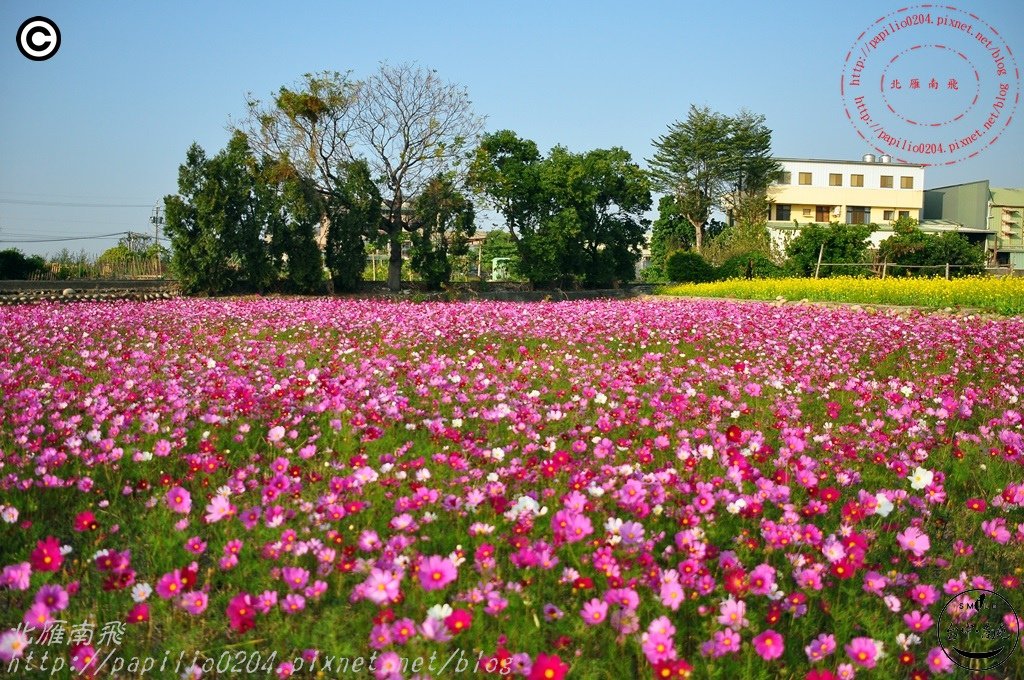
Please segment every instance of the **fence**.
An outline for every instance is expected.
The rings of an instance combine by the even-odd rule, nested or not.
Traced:
[[[132,258],[121,260],[107,260],[80,258],[67,261],[49,262],[46,270],[31,277],[34,281],[53,281],[95,279],[117,279],[140,280],[165,278],[168,272],[166,264],[156,257],[150,258]]]
[[[943,274],[946,280],[950,279],[952,270],[963,268],[974,270],[980,269],[986,273],[994,275],[1013,276],[1015,272],[1012,266],[1002,267],[979,267],[975,265],[959,265],[947,263],[938,265],[908,265],[893,263],[888,263],[888,261],[864,263],[831,263],[822,261],[824,249],[824,243],[819,250],[819,254],[815,269],[814,278],[819,279],[821,267],[868,267],[873,275],[877,275],[882,279],[886,278],[891,266],[898,271],[915,269],[922,270],[929,270]]]

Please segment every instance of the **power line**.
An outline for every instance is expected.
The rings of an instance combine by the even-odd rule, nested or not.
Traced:
[[[102,208],[151,208],[152,204],[125,204],[103,203],[72,202],[52,201],[42,201],[0,198],[0,203],[8,204],[38,206],[59,207]]]
[[[102,239],[107,238],[126,236],[130,232],[118,232],[112,234],[72,237],[51,238],[43,239],[4,239],[0,238],[0,243],[35,243],[58,242],[82,240]]]

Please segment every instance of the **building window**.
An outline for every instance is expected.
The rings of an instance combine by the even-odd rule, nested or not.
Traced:
[[[911,216],[910,215],[909,211],[905,211],[901,210],[898,214],[899,214],[899,218],[908,218]]]
[[[893,188],[893,176],[882,175],[881,177],[880,188]]]
[[[804,217],[811,217],[812,213],[812,209],[808,207],[806,207],[802,209],[802,213]]]
[[[829,186],[842,186],[842,174],[838,173],[829,173]]]
[[[914,189],[913,176],[901,176],[901,189]]]
[[[781,185],[788,185],[792,183],[792,173],[787,171],[780,172],[779,178],[777,183]]]
[[[893,210],[884,210],[883,215],[883,219],[886,221],[891,221],[894,219],[895,211]]]
[[[816,206],[816,213],[815,222],[826,224],[830,222],[831,216],[832,206]]]
[[[787,204],[777,204],[775,208],[776,212],[776,220],[781,221],[787,221],[791,219],[791,205]]]
[[[870,207],[852,206],[847,206],[847,224],[866,224],[870,222]]]
[[[861,174],[851,174],[850,181],[850,187],[864,187],[864,176]]]
[[[810,172],[799,172],[799,185],[811,185],[812,181],[812,176]]]

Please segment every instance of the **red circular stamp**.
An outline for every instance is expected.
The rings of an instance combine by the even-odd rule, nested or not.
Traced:
[[[974,13],[943,5],[906,6],[878,19],[857,38],[845,57],[841,83],[841,92],[847,117],[860,137],[880,153],[904,162],[930,166],[950,165],[976,156],[995,143],[1012,122],[1021,96],[1020,76],[1015,57],[1005,39],[996,29]]]

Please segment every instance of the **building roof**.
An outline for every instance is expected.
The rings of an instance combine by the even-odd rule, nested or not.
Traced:
[[[1002,206],[1024,206],[1024,188],[991,188],[991,200],[993,205]]]
[[[959,223],[948,220],[938,219],[926,219],[919,222],[919,226],[922,231],[931,232],[947,232],[970,233],[977,233],[982,234],[995,233],[994,230],[982,229],[966,227]]]
[[[801,162],[820,163],[839,164],[876,165],[906,167],[921,168],[927,167],[920,164],[905,163],[894,161],[886,162],[882,162],[876,159],[875,161],[853,160],[817,159],[811,158],[787,158],[777,157],[773,160],[780,161]]]

